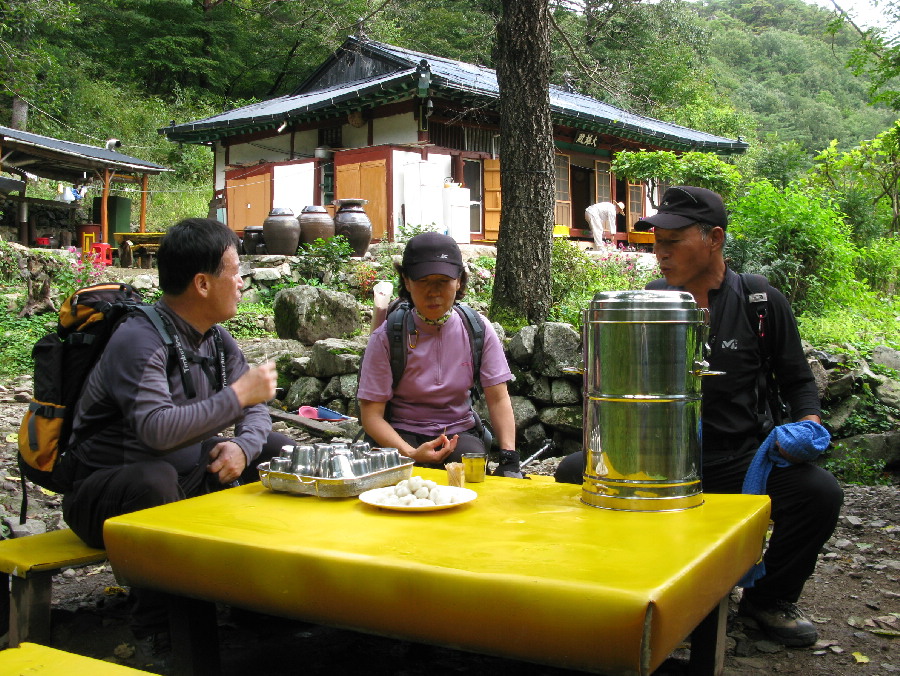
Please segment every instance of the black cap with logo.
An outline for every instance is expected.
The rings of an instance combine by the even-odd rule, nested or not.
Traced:
[[[666,189],[656,215],[640,219],[639,223],[646,223],[656,228],[671,229],[676,229],[700,222],[727,229],[727,217],[721,196],[713,191],[703,188],[691,186],[675,186]]]
[[[457,279],[461,276],[463,265],[461,252],[455,240],[449,236],[434,232],[426,232],[413,237],[407,242],[403,255],[402,264],[403,272],[413,281],[429,275],[438,274]]]

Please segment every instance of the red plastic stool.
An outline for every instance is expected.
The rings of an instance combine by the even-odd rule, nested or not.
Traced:
[[[106,266],[112,266],[112,250],[110,244],[106,243],[95,243],[91,245],[91,254],[98,254],[98,260]]]

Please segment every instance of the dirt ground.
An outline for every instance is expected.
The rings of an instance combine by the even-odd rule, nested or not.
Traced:
[[[788,649],[767,640],[750,621],[734,617],[737,591],[732,601],[725,675],[756,675],[785,674],[846,676],[900,674],[900,491],[896,482],[891,486],[867,487],[845,486],[845,504],[837,530],[822,552],[816,572],[807,585],[800,605],[817,624],[821,641],[811,648]],[[366,673],[376,676],[440,676],[465,673],[514,672],[523,676],[563,676],[571,671],[377,637],[354,632],[259,615],[222,607],[219,614],[221,656],[224,676],[250,673],[277,676],[296,674]],[[53,581],[53,646],[67,651],[131,665],[127,590],[119,588],[108,564],[65,571]],[[10,524],[17,522],[21,490],[15,460],[15,437],[31,384],[22,380],[0,384],[0,519]],[[60,498],[29,489],[31,527],[53,529],[61,526]],[[657,676],[686,675],[687,646],[677,652],[656,672]],[[557,459],[549,459],[526,468],[532,474],[552,474]],[[302,439],[304,433],[288,428],[287,432]],[[5,647],[6,637],[0,637],[0,647]]]

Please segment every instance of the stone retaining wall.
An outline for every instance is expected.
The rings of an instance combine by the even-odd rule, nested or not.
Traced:
[[[282,335],[280,340],[261,339],[244,346],[251,364],[270,358],[278,359],[280,392],[277,405],[291,412],[303,405],[322,405],[352,416],[359,416],[355,397],[359,366],[365,347],[371,310],[357,300],[364,291],[353,271],[355,266],[363,265],[376,272],[384,265],[373,258],[355,261],[339,273],[349,293],[332,292],[321,287],[304,285],[298,256],[241,256],[241,271],[245,284],[243,299],[250,302],[281,288],[310,288],[333,297],[341,297],[348,308],[355,307],[359,317],[355,337],[325,332],[329,337],[307,345],[291,336]],[[579,334],[568,324],[549,323],[526,327],[510,337],[495,323],[516,380],[509,384],[516,422],[519,448],[525,455],[538,449],[545,439],[554,439],[558,455],[581,449],[582,403],[582,377],[571,370],[582,366],[582,346]],[[884,347],[874,350],[870,362],[894,371],[894,378],[879,374],[884,368],[873,369],[866,360],[810,349],[806,350],[825,409],[825,422],[837,440],[833,457],[857,450],[891,468],[900,469],[900,383],[895,377],[900,368],[900,351]],[[889,429],[878,433],[849,436],[847,432],[858,413],[873,402],[887,408]],[[155,271],[111,269],[105,275],[110,279],[131,282],[143,290],[157,287]],[[484,402],[475,403],[483,417],[488,418]],[[321,323],[327,319],[313,317],[304,321]],[[475,284],[481,275],[469,274]],[[484,255],[484,251],[475,250],[474,255]]]

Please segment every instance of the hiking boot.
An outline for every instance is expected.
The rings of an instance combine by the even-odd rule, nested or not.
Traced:
[[[172,656],[170,636],[168,632],[158,632],[149,634],[141,638],[136,638],[131,642],[135,652],[131,658],[136,668],[158,674],[171,674]]]
[[[745,596],[741,601],[738,611],[739,615],[747,616],[755,620],[761,629],[771,637],[786,646],[799,647],[813,645],[817,640],[818,636],[816,628],[812,623],[795,604],[781,600],[756,602]]]

